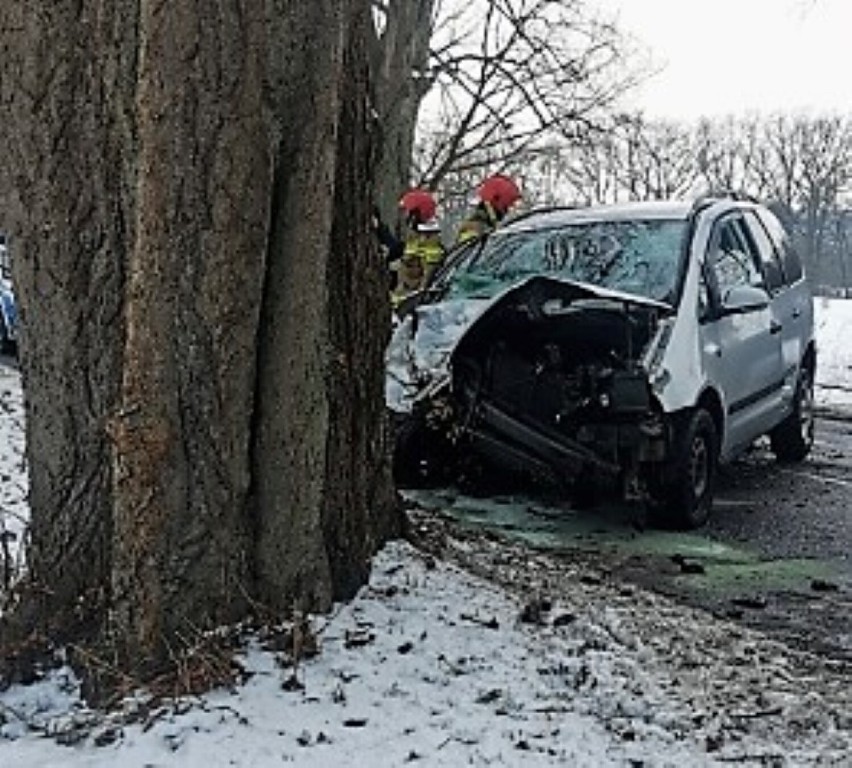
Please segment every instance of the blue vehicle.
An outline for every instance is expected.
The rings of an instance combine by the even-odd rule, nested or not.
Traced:
[[[11,354],[16,351],[18,339],[18,319],[17,308],[11,281],[11,272],[5,236],[0,235],[0,276],[0,353]]]

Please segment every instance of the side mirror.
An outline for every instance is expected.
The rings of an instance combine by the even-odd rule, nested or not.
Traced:
[[[738,285],[727,290],[722,298],[722,304],[721,308],[723,314],[739,314],[763,309],[769,306],[770,296],[766,290],[759,287],[744,285]]]

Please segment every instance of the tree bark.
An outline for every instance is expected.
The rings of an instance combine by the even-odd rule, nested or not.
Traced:
[[[411,182],[411,172],[414,143],[420,104],[432,85],[429,62],[435,0],[388,0],[382,33],[373,36],[371,52],[375,101],[380,133],[380,146],[376,167],[376,201],[385,216],[391,218],[395,217],[399,199]]]
[[[1,225],[9,234],[21,318],[21,365],[26,394],[31,518],[30,582],[29,599],[20,606],[28,624],[42,624],[49,633],[59,623],[69,632],[103,625],[108,600],[114,508],[110,451],[105,428],[118,400],[124,328],[125,257],[133,238],[134,119],[133,106],[138,20],[134,1],[121,0],[98,9],[93,3],[78,11],[72,3],[42,3],[39,14],[23,0],[0,3],[0,52],[3,62],[0,95],[4,117],[0,129],[4,154],[0,165]],[[97,54],[98,71],[91,66]]]
[[[18,625],[66,638],[107,641],[124,668],[151,675],[167,659],[179,638],[204,627],[240,619],[259,603],[280,616],[298,608],[319,611],[354,592],[367,576],[370,555],[398,526],[383,439],[381,398],[388,317],[380,264],[369,238],[370,157],[365,45],[370,13],[367,0],[252,0],[164,3],[147,0],[86,0],[36,3],[9,0],[0,11],[0,36],[5,72],[0,92],[6,113],[0,132],[9,153],[0,171],[14,243],[13,258],[23,326],[22,364],[27,404],[32,523],[29,589]]]

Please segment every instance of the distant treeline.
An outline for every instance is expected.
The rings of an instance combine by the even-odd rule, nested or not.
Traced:
[[[640,114],[620,114],[573,137],[572,141],[545,142],[509,170],[520,178],[529,204],[588,204],[693,197],[711,190],[741,190],[769,204],[791,229],[814,283],[830,286],[852,286],[852,188],[852,118],[845,116],[779,115],[705,120],[691,124],[647,118]],[[452,185],[464,189],[463,179]]]

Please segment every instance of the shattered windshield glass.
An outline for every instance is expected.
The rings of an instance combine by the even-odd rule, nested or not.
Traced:
[[[496,233],[466,259],[448,276],[450,293],[458,297],[491,296],[529,276],[540,275],[577,281],[671,303],[675,298],[682,244],[687,226],[685,220],[659,220],[653,219],[579,223],[532,231]]]

